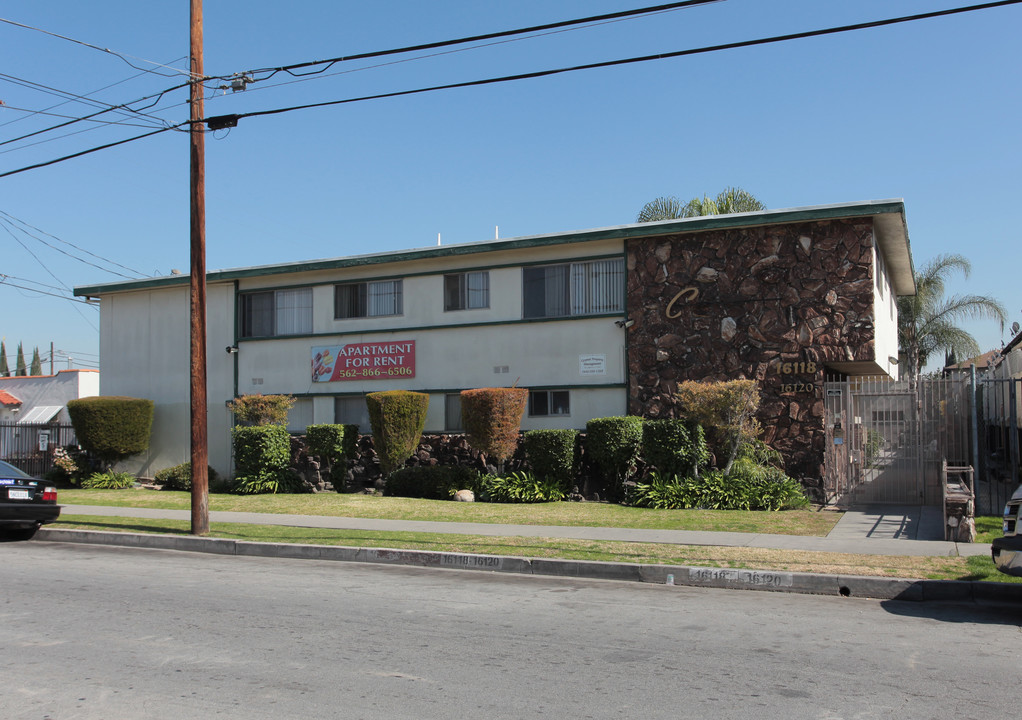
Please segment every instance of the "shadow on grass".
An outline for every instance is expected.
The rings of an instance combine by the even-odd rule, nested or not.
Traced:
[[[98,521],[75,521],[66,523],[57,523],[47,526],[56,529],[81,530],[105,530],[119,532],[133,532],[151,534],[172,534],[177,535],[190,534],[190,530],[179,527],[135,524],[122,522]]]

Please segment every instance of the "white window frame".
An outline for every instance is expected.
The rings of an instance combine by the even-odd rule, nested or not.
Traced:
[[[370,317],[403,316],[403,280],[399,279],[345,283],[338,283],[334,285],[334,320],[356,319]],[[347,314],[341,314],[339,305],[338,296],[342,289],[355,288],[358,295],[355,301],[355,307]]]
[[[312,287],[265,290],[240,293],[240,337],[271,337],[310,334],[313,330],[313,300]],[[259,296],[271,298],[272,307],[260,309],[261,313],[268,313],[268,317],[262,319],[263,324],[268,320],[270,327],[270,333],[258,333],[251,331],[254,323],[251,317],[251,303]]]
[[[534,319],[620,313],[625,309],[625,273],[623,258],[605,259],[524,267],[522,276],[523,302],[523,319]],[[535,299],[541,292],[543,308],[537,308]]]
[[[570,390],[538,390],[530,391],[528,402],[528,417],[571,417],[570,398]],[[539,397],[543,398],[542,403],[545,407],[545,413],[541,411]],[[559,407],[564,409],[560,412],[556,411]],[[563,404],[556,401],[562,400]],[[555,396],[563,396],[555,399]]]
[[[480,309],[486,309],[490,307],[490,284],[488,271],[474,271],[470,272],[444,274],[444,312]]]

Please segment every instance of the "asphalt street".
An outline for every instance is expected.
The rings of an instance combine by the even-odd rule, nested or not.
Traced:
[[[259,719],[303,717],[386,718],[776,718],[781,719],[1003,717],[1015,714],[1020,614],[1012,607],[870,600],[448,570],[208,554],[48,542],[6,543],[0,573],[4,626],[0,718],[70,720],[203,717]]]

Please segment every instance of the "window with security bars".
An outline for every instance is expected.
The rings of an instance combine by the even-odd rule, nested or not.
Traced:
[[[625,298],[625,279],[623,258],[610,259],[523,268],[523,315],[525,319],[534,318],[561,317],[620,312],[624,310]]]
[[[484,271],[444,275],[444,311],[450,311],[488,308],[490,292],[489,283],[489,273]]]
[[[335,319],[344,319],[370,317],[395,316],[403,314],[403,282],[399,279],[394,280],[339,284],[335,286]]]
[[[296,288],[244,293],[240,296],[241,307],[240,335],[244,338],[307,334],[312,333],[313,319],[312,288]]]

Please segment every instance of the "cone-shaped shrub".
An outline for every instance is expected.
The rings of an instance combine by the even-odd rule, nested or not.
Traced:
[[[386,391],[366,394],[366,400],[373,437],[373,444],[385,475],[401,467],[414,452],[420,441],[424,427],[429,400],[428,394],[405,391]]]
[[[108,465],[127,457],[144,451],[149,447],[154,409],[154,404],[152,400],[117,396],[98,396],[71,400],[67,405],[69,413],[79,444],[96,458]]]
[[[527,404],[529,392],[526,388],[485,388],[461,391],[462,422],[471,446],[497,462],[499,466],[516,451],[522,418]]]

